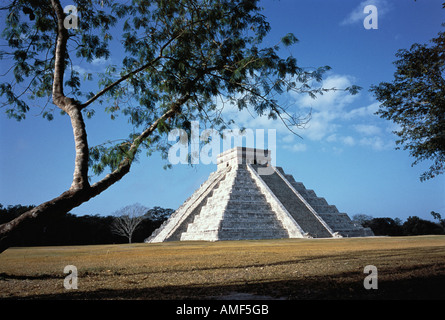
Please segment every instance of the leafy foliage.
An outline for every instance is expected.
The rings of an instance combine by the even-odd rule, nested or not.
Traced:
[[[12,60],[11,66],[7,73],[12,72],[12,83],[6,82],[0,84],[0,96],[6,98],[2,105],[7,107],[6,113],[12,118],[19,120],[25,119],[26,113],[31,109],[27,100],[36,100],[42,110],[41,114],[45,118],[52,121],[54,109],[48,107],[52,93],[52,85],[54,69],[54,61],[57,24],[55,20],[55,14],[49,1],[31,0],[33,1],[17,0],[1,9],[7,10],[5,25],[2,35],[11,51],[2,51],[0,55],[2,59]],[[82,19],[79,20],[79,29],[72,31],[70,35],[70,48],[74,54],[67,53],[65,58],[67,78],[64,84],[70,94],[77,98],[81,98],[86,94],[81,91],[80,75],[73,64],[73,56],[91,61],[95,58],[106,58],[110,56],[108,45],[112,37],[106,33],[112,25],[116,24],[117,18],[113,15],[107,14],[102,10],[95,10],[92,2],[88,0],[78,0],[74,3],[82,14]]]
[[[374,218],[363,223],[363,227],[370,227],[376,236],[399,236],[403,235],[403,229],[402,224],[398,223],[392,218],[387,217],[385,218]]]
[[[364,227],[370,227],[376,236],[403,236],[422,235],[441,234],[445,234],[445,224],[443,220],[440,220],[440,214],[434,213],[432,212],[433,217],[439,217],[440,223],[434,223],[434,222],[422,219],[416,216],[411,216],[404,222],[398,218],[394,219],[389,217],[373,218],[370,216],[362,215],[358,215],[357,219],[354,218],[354,222],[360,220],[360,224]]]
[[[439,224],[426,220],[420,218],[415,216],[412,217],[410,216],[403,225],[404,234],[409,235],[413,235],[436,234],[444,234],[444,230]]]
[[[308,69],[300,67],[293,55],[282,59],[279,55],[280,45],[289,46],[299,41],[293,34],[286,34],[276,46],[266,47],[261,44],[271,27],[262,14],[257,0],[180,0],[176,1],[136,0],[129,2],[106,0],[72,0],[78,11],[78,28],[68,30],[67,49],[65,55],[65,93],[78,101],[85,115],[90,118],[101,104],[113,120],[120,115],[125,116],[134,129],[130,137],[90,148],[90,166],[96,175],[107,169],[114,170],[124,158],[132,162],[144,147],[150,155],[155,149],[166,155],[168,145],[162,137],[173,128],[188,128],[191,120],[198,120],[207,126],[221,130],[233,123],[233,119],[225,119],[221,116],[225,101],[241,109],[250,108],[258,115],[264,115],[274,119],[281,119],[289,128],[300,125],[302,119],[278,103],[277,98],[281,93],[291,90],[315,96],[336,88],[313,87],[330,68],[326,66]],[[57,26],[55,13],[49,1],[37,0],[16,0],[1,9],[7,10],[5,29],[2,34],[11,51],[2,51],[1,58],[11,61],[12,80],[0,84],[0,95],[7,114],[12,118],[23,120],[31,108],[30,101],[35,101],[43,117],[52,120],[55,109],[51,100]],[[170,109],[176,110],[176,116],[158,124],[156,132],[139,142],[138,135]],[[104,60],[108,65],[105,71],[99,74],[88,72],[82,74],[76,63],[92,63]],[[360,87],[352,86],[342,89],[354,94]],[[138,152],[130,152],[129,146],[137,142]],[[99,89],[95,94],[91,89],[93,80]]]
[[[373,86],[371,90],[382,104],[377,114],[382,118],[392,121],[401,128],[394,132],[400,139],[396,141],[397,145],[403,145],[403,149],[408,150],[415,159],[413,165],[425,160],[432,160],[433,162],[428,171],[424,172],[421,177],[422,181],[436,176],[443,173],[445,169],[445,44],[445,32],[440,32],[437,38],[432,39],[432,45],[413,44],[409,50],[402,49],[395,55],[400,59],[395,62],[397,69],[392,83],[382,82],[377,86]]]
[[[38,218],[33,225],[29,224],[21,226],[19,230],[14,236],[14,244],[17,246],[35,246],[58,245],[87,245],[98,244],[121,243],[129,242],[127,238],[113,234],[111,230],[115,220],[115,216],[93,215],[84,215],[80,216],[69,213],[58,212],[54,214]],[[153,214],[146,214],[133,235],[133,242],[142,242],[167,219],[174,210],[165,208],[154,207],[147,211]],[[3,207],[0,203],[0,224],[9,221],[33,207],[19,205]]]

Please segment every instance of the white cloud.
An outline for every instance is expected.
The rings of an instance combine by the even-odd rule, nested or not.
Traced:
[[[236,106],[229,103],[228,102],[223,105],[219,98],[216,102],[218,109],[222,109],[222,115],[226,121],[230,119],[235,120],[235,125],[230,126],[234,128],[241,127],[248,128],[254,130],[259,129],[263,129],[267,131],[267,129],[275,129],[277,133],[281,133],[290,141],[290,137],[294,136],[284,124],[281,119],[269,119],[267,115],[259,116],[254,111],[247,108],[240,111]]]
[[[351,136],[344,136],[337,134],[332,134],[326,138],[326,141],[332,143],[336,142],[341,143],[347,146],[352,146],[356,145],[356,140]]]
[[[397,132],[402,130],[402,126],[400,124],[392,122],[389,122],[384,132],[391,133]]]
[[[340,25],[349,25],[357,23],[362,23],[367,14],[363,12],[365,7],[368,5],[373,5],[377,7],[378,13],[378,18],[380,19],[387,14],[390,10],[390,6],[388,0],[367,0],[360,2],[360,4],[352,10],[346,18],[340,22]]]
[[[86,63],[82,65],[83,66],[77,64],[73,66],[73,70],[77,71],[81,76],[85,75],[86,74],[94,74],[100,72],[104,72],[107,64],[111,63],[111,59],[99,58],[95,58],[90,62],[92,63]]]
[[[345,113],[343,116],[346,119],[351,119],[359,117],[365,117],[373,115],[379,108],[380,104],[378,101],[367,106],[353,109]]]
[[[99,58],[94,58],[91,63],[94,65],[104,65],[108,63],[111,63],[111,59],[107,59],[103,57]]]
[[[382,129],[379,127],[374,125],[358,124],[356,125],[354,125],[353,128],[358,132],[363,134],[367,136],[377,135],[381,133]]]
[[[337,142],[338,140],[338,136],[337,134],[333,134],[329,136],[326,139],[327,142]]]
[[[293,134],[289,130],[279,119],[275,120],[269,119],[265,116],[259,117],[252,111],[245,109],[239,112],[238,107],[225,103],[223,114],[226,119],[234,118],[238,126],[254,130],[259,129],[264,129],[267,136],[267,129],[275,129],[277,136],[277,145],[292,152],[302,152],[307,151],[312,141],[319,143],[328,143],[339,150],[350,147],[366,147],[375,150],[384,150],[393,145],[393,139],[389,137],[387,125],[383,125],[378,122],[378,117],[374,114],[378,109],[380,104],[374,101],[364,106],[360,100],[368,100],[363,94],[352,95],[348,92],[340,90],[328,92],[314,99],[304,95],[290,92],[283,95],[282,100],[297,107],[291,111],[302,113],[311,112],[311,118],[304,129],[298,129],[294,131],[305,139],[304,144]],[[324,88],[332,88],[343,89],[357,82],[353,77],[346,75],[330,74],[320,85]]]
[[[306,151],[307,149],[307,145],[300,142],[302,141],[302,140],[294,134],[289,132],[283,136],[281,134],[281,138],[278,138],[277,145],[281,148],[294,152],[299,152]]]
[[[82,76],[87,73],[91,73],[91,70],[84,68],[78,65],[73,65],[72,69],[75,71],[76,71]]]
[[[353,137],[349,136],[345,136],[347,137],[342,137],[342,143],[349,146],[353,146],[355,145],[355,141]]]
[[[282,145],[283,148],[287,150],[295,152],[300,152],[308,150],[306,144],[296,143],[294,144],[286,144]]]
[[[282,138],[282,142],[286,143],[290,143],[294,142],[295,138],[295,135],[291,134],[289,134],[287,135]]]
[[[293,95],[296,105],[304,109],[311,109],[312,115],[311,119],[301,134],[307,137],[311,140],[319,141],[328,136],[332,139],[332,135],[336,133],[341,127],[340,121],[346,113],[345,109],[358,99],[359,95],[352,95],[348,92],[341,90],[352,85],[354,81],[353,76],[332,74],[322,81],[321,86],[327,89],[340,89],[330,91],[318,96],[314,99],[306,95]]]
[[[352,95],[348,92],[341,90],[333,90],[327,92],[322,95],[319,95],[314,99],[308,95],[304,95],[292,93],[297,101],[299,106],[305,108],[312,108],[312,110],[323,111],[335,111],[342,110],[347,105],[357,99],[357,95]],[[332,74],[323,80],[321,86],[327,89],[343,89],[352,85],[354,81],[353,77],[346,75],[340,75]]]
[[[378,151],[387,150],[393,148],[393,144],[392,141],[384,141],[381,137],[377,136],[373,136],[375,137],[364,137],[360,139],[359,144],[363,146],[369,146],[373,149]]]
[[[334,120],[339,118],[337,114],[333,112],[323,111],[325,112],[314,112],[311,119],[304,130],[300,133],[306,137],[312,140],[318,141],[322,139],[328,135],[333,133],[338,130],[339,126],[338,124],[334,123]]]

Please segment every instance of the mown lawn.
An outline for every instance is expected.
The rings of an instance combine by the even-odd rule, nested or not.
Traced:
[[[147,244],[12,248],[0,254],[0,299],[221,299],[235,297],[245,294],[250,298],[285,299],[445,299],[445,236],[419,236],[414,237],[388,237],[337,239],[292,239],[249,241],[197,242],[174,242],[155,244]],[[366,276],[363,269],[368,265],[374,265],[378,272],[378,289],[365,290],[363,283]],[[67,290],[64,286],[64,278],[68,275],[63,272],[66,265],[75,265],[78,271],[78,289]]]

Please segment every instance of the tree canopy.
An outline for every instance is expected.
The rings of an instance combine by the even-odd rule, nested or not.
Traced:
[[[399,128],[394,132],[400,139],[396,141],[397,145],[403,145],[403,150],[409,150],[411,156],[415,158],[413,165],[425,160],[433,161],[428,170],[421,175],[420,179],[424,181],[443,173],[445,169],[445,45],[445,32],[440,32],[437,37],[431,40],[431,45],[414,43],[409,50],[403,49],[399,50],[395,56],[399,59],[394,62],[396,69],[393,82],[383,82],[371,88],[377,99],[382,103],[377,113],[382,118],[393,121]]]

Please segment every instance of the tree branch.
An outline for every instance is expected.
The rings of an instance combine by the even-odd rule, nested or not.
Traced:
[[[90,190],[91,198],[99,194],[105,190],[113,184],[118,181],[129,172],[133,161],[137,151],[142,141],[149,137],[157,127],[160,123],[174,116],[178,112],[177,105],[181,104],[186,101],[189,97],[185,98],[185,96],[176,103],[166,112],[159,118],[149,127],[136,138],[132,144],[128,153],[129,156],[122,160],[117,169],[111,173],[107,175],[101,180],[91,185]]]
[[[96,100],[101,96],[111,89],[127,79],[133,75],[134,75],[148,68],[162,58],[162,56],[158,56],[157,58],[144,65],[137,69],[132,71],[127,74],[100,91],[87,101],[79,106],[81,110],[85,108]]]
[[[57,23],[57,38],[55,52],[55,64],[53,86],[53,101],[55,105],[56,105],[64,111],[68,113],[67,106],[73,101],[68,101],[64,94],[63,89],[63,80],[65,68],[65,62],[66,48],[69,35],[67,31],[64,26],[64,12],[62,6],[58,0],[51,0],[51,4],[56,15]]]
[[[99,92],[84,103],[79,106],[81,110],[85,108],[100,97],[101,96],[114,87],[127,79],[132,76],[148,68],[153,65],[157,62],[164,57],[163,54],[164,50],[175,40],[180,37],[181,33],[175,36],[174,36],[163,45],[160,49],[159,54],[155,59],[132,71],[128,73],[124,76],[119,79],[100,91]]]

